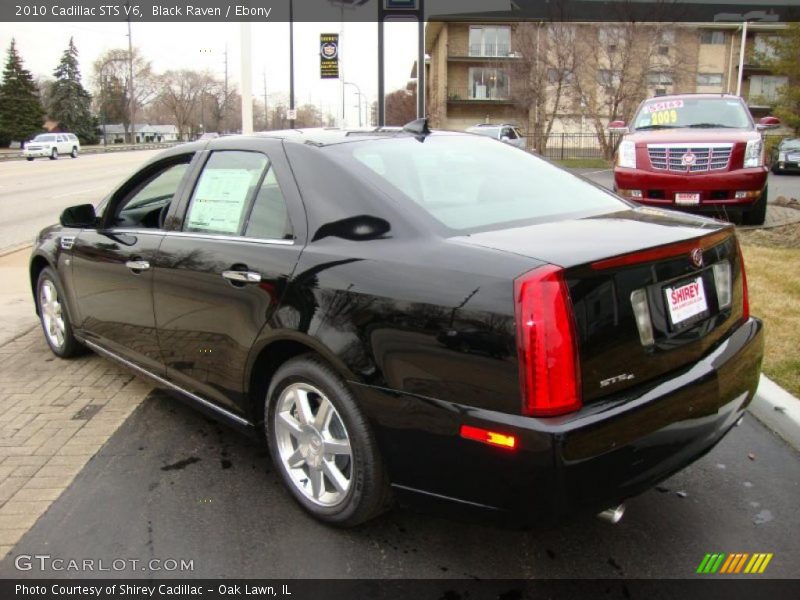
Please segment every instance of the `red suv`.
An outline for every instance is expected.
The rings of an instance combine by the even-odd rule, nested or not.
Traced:
[[[759,130],[779,126],[779,120],[773,117],[764,117],[755,125],[746,105],[740,97],[726,94],[690,94],[655,97],[641,103],[630,127],[619,121],[609,123],[609,131],[626,133],[619,146],[614,173],[615,189],[618,194],[639,203],[696,212],[741,213],[744,224],[758,225],[764,222],[767,204],[767,176],[762,139]]]

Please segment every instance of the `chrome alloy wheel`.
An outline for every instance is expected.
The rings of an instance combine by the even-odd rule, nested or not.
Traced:
[[[345,501],[353,481],[353,457],[349,435],[338,412],[331,402],[321,391],[306,383],[294,383],[287,386],[280,395],[274,415],[274,434],[282,465],[294,486],[311,502],[322,507],[334,507]]]
[[[57,289],[55,285],[52,281],[45,279],[41,285],[39,295],[39,303],[42,323],[46,334],[51,345],[60,350],[64,346],[66,327],[62,310],[62,305],[59,299]]]

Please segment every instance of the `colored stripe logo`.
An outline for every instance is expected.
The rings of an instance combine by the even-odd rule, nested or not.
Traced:
[[[696,570],[697,574],[763,574],[767,566],[773,557],[773,553],[707,553]]]

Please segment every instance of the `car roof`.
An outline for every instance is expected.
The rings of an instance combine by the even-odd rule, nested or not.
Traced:
[[[412,137],[416,135],[399,127],[379,127],[370,129],[311,128],[282,130],[261,132],[247,135],[225,137],[226,143],[230,143],[231,138],[264,139],[279,139],[286,142],[318,146],[325,146],[371,140]],[[441,131],[427,133],[434,136],[452,135],[459,135],[459,132]],[[214,148],[216,143],[222,139],[209,140],[209,147]]]

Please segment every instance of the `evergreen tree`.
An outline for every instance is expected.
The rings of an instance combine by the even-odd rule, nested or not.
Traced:
[[[40,100],[36,84],[30,72],[23,67],[22,60],[17,52],[14,39],[12,39],[8,52],[6,64],[3,73],[3,80],[0,86],[0,136],[6,140],[19,141],[23,142],[42,131],[44,112]]]
[[[48,112],[50,117],[57,122],[62,130],[75,133],[84,144],[96,143],[97,139],[96,131],[97,123],[90,110],[91,96],[82,85],[78,61],[78,51],[74,44],[72,37],[54,73],[56,79],[50,87]]]

